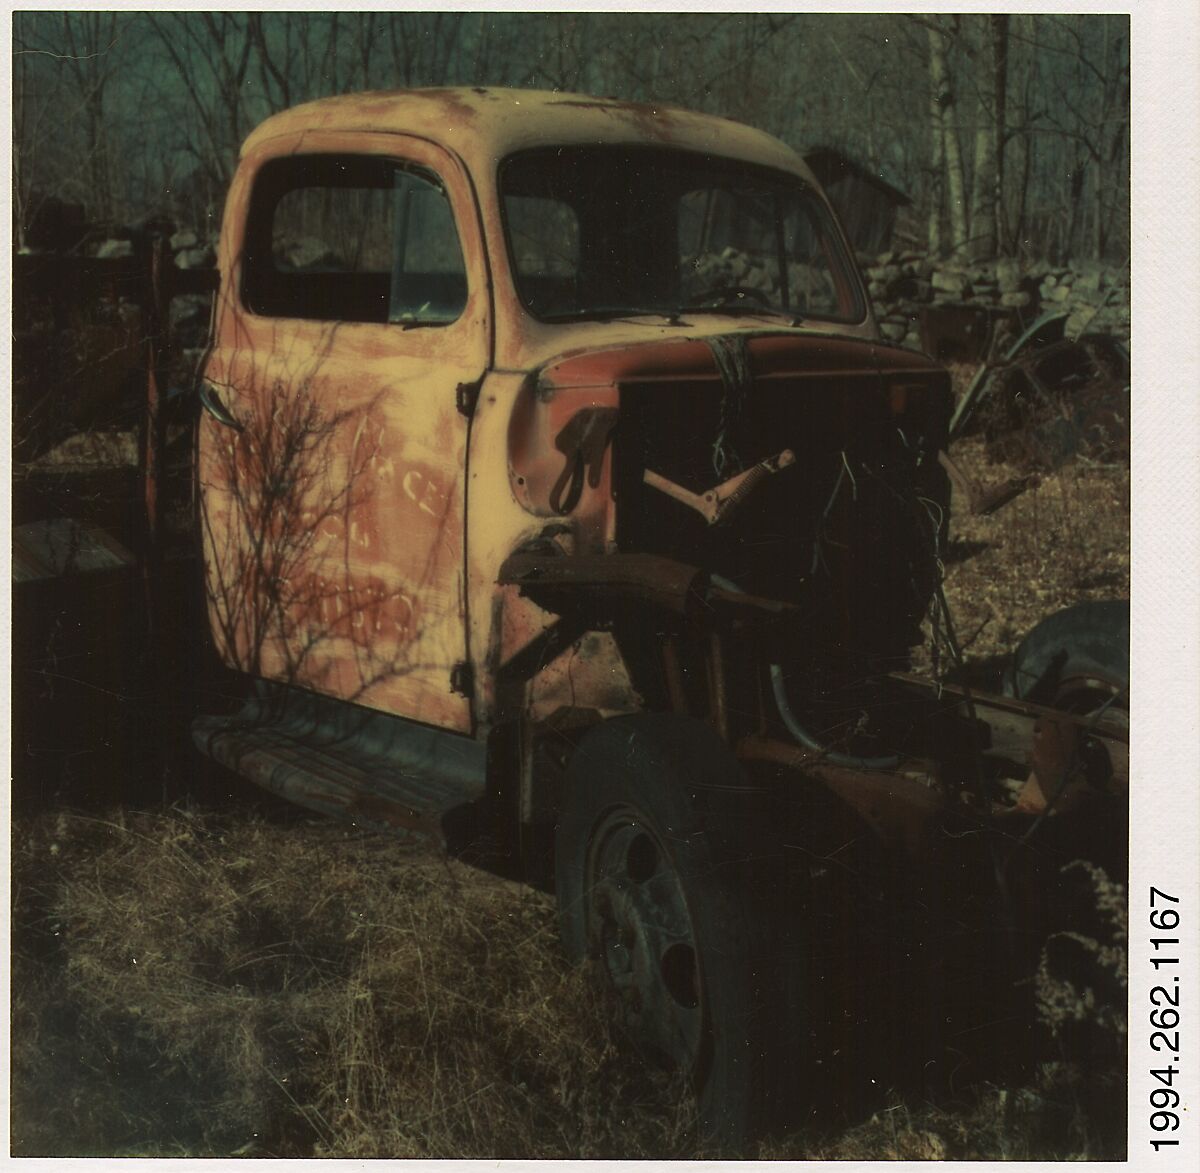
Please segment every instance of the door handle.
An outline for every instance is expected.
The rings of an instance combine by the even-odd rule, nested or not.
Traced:
[[[198,393],[202,407],[220,424],[232,428],[239,433],[243,431],[243,426],[224,405],[215,387],[204,379],[200,381]]]

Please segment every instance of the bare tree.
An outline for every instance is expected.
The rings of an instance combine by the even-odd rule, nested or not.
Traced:
[[[364,581],[353,572],[350,547],[351,517],[368,503],[375,480],[366,474],[377,454],[370,443],[356,443],[348,456],[336,439],[371,410],[370,405],[347,412],[329,408],[308,391],[324,357],[318,355],[305,378],[242,387],[238,425],[208,447],[202,466],[201,524],[206,544],[206,590],[212,624],[224,655],[243,673],[321,689],[331,687],[350,700],[364,699],[374,687],[411,669],[394,642],[379,637],[380,627],[406,608],[403,591],[382,582]],[[356,673],[347,695],[346,669]]]
[[[990,17],[993,115],[994,160],[992,205],[994,250],[998,252],[1007,250],[1011,245],[1011,238],[1007,230],[1005,211],[1005,158],[1008,132],[1007,112],[1009,35],[1009,15],[995,14]]]
[[[1050,119],[1063,138],[1077,149],[1076,181],[1072,186],[1072,217],[1068,243],[1099,259],[1105,255],[1116,215],[1125,205],[1119,194],[1127,174],[1130,81],[1127,31],[1109,18],[1088,26],[1060,18],[1051,18],[1052,27],[1061,39],[1068,66],[1057,74]]]
[[[63,39],[67,51],[64,59],[73,78],[85,116],[90,186],[90,205],[98,218],[107,219],[113,214],[113,204],[109,152],[109,133],[105,110],[105,94],[116,67],[116,57],[109,52],[117,42],[116,14],[99,12],[62,13]]]
[[[187,140],[196,163],[221,187],[227,184],[238,149],[248,127],[245,93],[254,41],[248,15],[226,12],[152,14],[149,18],[161,48],[173,66],[175,80],[182,85],[188,99],[190,124],[197,127],[202,141]]]
[[[14,92],[14,153],[17,206],[27,206],[38,172],[34,162],[52,152],[58,152],[57,186],[62,195],[71,195],[85,202],[93,219],[109,219],[115,212],[111,155],[111,129],[107,98],[122,63],[117,50],[122,30],[116,13],[90,12],[16,15],[14,22],[15,81]]]
[[[931,16],[926,21],[929,49],[929,71],[931,91],[931,120],[933,137],[941,143],[941,159],[950,229],[948,244],[950,254],[960,254],[968,240],[967,212],[959,128],[956,118],[956,95],[947,64],[948,42],[953,33],[953,25],[947,25],[943,17]]]
[[[17,13],[16,32],[14,177],[19,208],[38,185],[72,200],[86,197],[96,214],[156,212],[167,188],[180,205],[219,203],[243,136],[261,117],[301,101],[350,90],[451,84],[537,86],[688,106],[763,126],[800,149],[817,144],[840,148],[910,193],[928,221],[933,249],[976,255],[1025,250],[1102,254],[1123,251],[1129,203],[1129,47],[1127,17],[719,13],[690,15],[592,12],[155,13]]]

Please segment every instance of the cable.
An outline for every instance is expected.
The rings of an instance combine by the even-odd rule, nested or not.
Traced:
[[[776,662],[769,665],[772,682],[772,690],[780,717],[791,734],[803,746],[819,754],[833,764],[854,769],[885,770],[895,768],[901,762],[898,755],[866,757],[841,753],[824,746],[805,730],[792,712],[787,698],[782,666]]]
[[[792,711],[786,693],[786,687],[781,664],[772,662],[769,666],[773,694],[780,717],[788,731],[798,743],[835,765],[853,769],[884,770],[895,768],[900,762],[899,755],[865,757],[838,752],[822,744],[802,726]],[[739,594],[745,593],[737,584],[721,575],[714,574],[709,576],[712,584],[722,589]]]

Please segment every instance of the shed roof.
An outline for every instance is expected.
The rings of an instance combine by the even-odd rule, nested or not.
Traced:
[[[415,134],[456,151],[472,169],[494,165],[498,160],[523,148],[553,144],[656,144],[740,159],[786,170],[811,182],[812,175],[798,154],[779,140],[761,131],[727,119],[663,105],[650,105],[562,92],[474,87],[367,92],[335,96],[299,105],[268,118],[251,133],[243,147],[244,154],[272,138],[312,131],[365,131]]]
[[[884,179],[881,172],[869,168],[836,148],[825,146],[817,146],[804,152],[803,159],[822,185],[828,187],[844,176],[852,175],[877,188],[892,202],[898,206],[909,206],[912,201],[908,195]]]

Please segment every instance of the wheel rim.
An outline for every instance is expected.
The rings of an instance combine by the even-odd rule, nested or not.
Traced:
[[[694,1071],[699,1061],[703,1035],[704,1010],[702,987],[694,931],[681,879],[661,840],[644,819],[631,809],[620,809],[607,815],[598,826],[589,849],[587,883],[587,919],[589,947],[617,996],[619,1020],[645,1052],[670,1066]]]
[[[1052,707],[1083,716],[1101,715],[1101,720],[1128,729],[1128,699],[1121,705],[1116,704],[1126,691],[1126,685],[1098,676],[1093,676],[1068,681],[1061,685],[1052,703]]]

